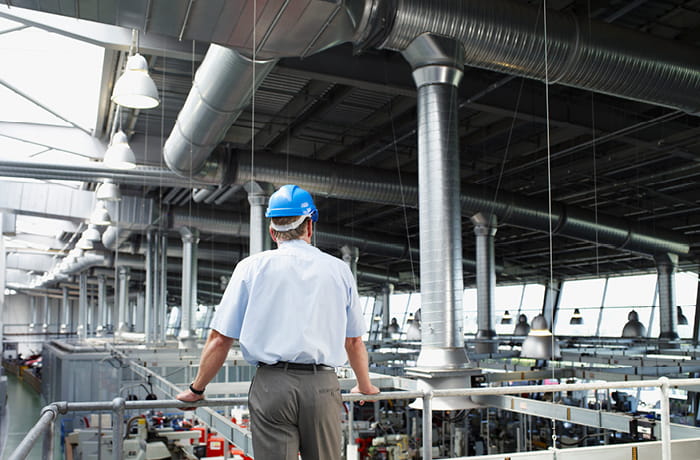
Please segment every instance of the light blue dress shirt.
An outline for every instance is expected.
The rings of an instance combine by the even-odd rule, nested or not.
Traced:
[[[355,281],[348,267],[342,260],[325,253],[301,240],[281,242],[278,249],[256,254],[241,261],[235,269],[210,326],[225,336],[238,339],[245,359],[252,364],[262,363],[272,364],[280,361],[323,364],[335,367],[343,365],[347,360],[344,344],[346,337],[359,337],[366,332]]]

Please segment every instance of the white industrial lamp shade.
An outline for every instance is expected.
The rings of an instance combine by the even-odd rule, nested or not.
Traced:
[[[128,139],[125,133],[120,130],[114,134],[109,147],[105,153],[103,160],[104,164],[110,167],[118,169],[130,169],[136,167],[135,157],[134,153],[128,143]]]
[[[88,239],[84,236],[82,236],[78,241],[76,245],[76,247],[77,247],[83,250],[89,250],[94,249],[94,243],[93,241]]]
[[[121,201],[121,194],[118,185],[111,182],[105,182],[98,185],[96,189],[96,196],[97,200],[104,201]]]
[[[628,315],[628,321],[625,325],[622,332],[622,338],[642,338],[646,336],[646,331],[645,327],[639,320],[638,313],[633,309]]]
[[[115,103],[121,106],[136,109],[148,109],[153,108],[159,105],[158,92],[154,82],[148,73],[148,66],[144,57],[137,53],[128,58],[125,71],[119,78],[115,84],[111,99]]]
[[[82,237],[87,240],[93,242],[101,241],[101,234],[99,230],[95,224],[90,224],[87,229],[83,232]]]
[[[501,319],[501,324],[511,324],[512,322],[512,317],[507,309],[505,311]]]
[[[583,318],[579,309],[577,308],[576,307],[570,319],[570,324],[573,325],[579,325],[583,324]]]
[[[514,330],[513,335],[519,336],[523,336],[527,335],[530,331],[530,326],[527,321],[527,316],[523,314],[519,314],[518,322],[516,325]]]
[[[688,325],[688,321],[687,317],[683,314],[682,308],[679,306],[677,306],[677,322],[679,326],[684,326]]]
[[[522,345],[521,352],[521,357],[528,358],[549,360],[561,357],[559,346],[549,330],[546,319],[540,314],[533,319],[531,330]]]
[[[89,220],[90,224],[103,226],[111,224],[111,218],[107,210],[104,205],[100,203],[96,207],[92,213]]]

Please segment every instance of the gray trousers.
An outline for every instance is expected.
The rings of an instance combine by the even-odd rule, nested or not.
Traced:
[[[333,370],[295,370],[262,366],[258,368],[249,391],[249,408],[251,419],[251,430],[255,460],[297,460],[299,452],[303,460],[339,460],[341,456],[340,416],[342,409],[342,404],[337,376]]]

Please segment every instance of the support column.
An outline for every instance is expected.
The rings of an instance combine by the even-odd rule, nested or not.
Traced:
[[[160,247],[160,273],[158,309],[158,339],[159,343],[164,343],[166,339],[166,328],[167,324],[166,320],[167,304],[167,256],[168,242],[167,233],[163,232],[160,236],[161,240]]]
[[[271,248],[271,241],[265,216],[266,208],[268,203],[269,195],[268,190],[270,186],[256,182],[249,182],[246,186],[250,210],[249,254],[252,255],[267,250]]]
[[[199,239],[199,235],[198,230],[186,227],[181,227],[180,232],[183,244],[181,305],[182,311],[180,330],[178,337],[179,343],[181,348],[187,348],[193,345],[196,340],[192,324],[193,310],[196,304],[197,292],[197,246]]]
[[[29,331],[34,331],[37,326],[37,317],[38,319],[37,312],[36,297],[34,296],[30,296],[29,301],[30,299],[30,309],[31,321],[28,327]]]
[[[79,340],[85,340],[87,336],[87,311],[88,307],[87,288],[87,272],[81,272],[79,275],[79,301],[78,320],[77,333]]]
[[[468,359],[465,352],[462,321],[463,315],[462,297],[463,291],[459,160],[458,113],[457,94],[463,71],[463,47],[458,41],[425,34],[415,39],[402,53],[413,69],[413,77],[417,87],[418,133],[418,150],[420,271],[422,312],[422,346],[417,361],[417,368],[436,369],[459,369],[467,367]]]
[[[128,289],[130,274],[129,268],[121,265],[118,269],[118,294],[115,302],[118,307],[116,329],[115,333],[121,334],[128,331],[128,326],[126,320],[127,316],[128,300],[129,294]]]
[[[677,342],[679,336],[677,332],[678,324],[676,306],[675,281],[675,275],[678,264],[678,255],[669,253],[655,256],[657,268],[657,281],[659,301],[660,339],[676,342],[669,344],[664,342],[660,343],[660,347],[671,347],[675,348],[679,346]]]
[[[106,279],[104,275],[98,275],[97,279],[98,283],[97,302],[97,315],[95,323],[96,325],[96,336],[101,336],[105,334],[106,316]]]
[[[155,258],[154,249],[154,245],[157,238],[154,230],[149,230],[146,235],[147,239],[147,245],[145,255],[145,295],[144,304],[144,337],[146,345],[152,344],[152,334],[154,314],[154,264]]]
[[[386,340],[390,338],[389,330],[390,318],[390,309],[391,297],[393,293],[394,289],[394,285],[390,283],[382,285],[382,328],[382,339]]]
[[[6,306],[5,303],[6,299],[5,295],[7,271],[7,262],[6,264],[7,257],[4,240],[4,231],[0,231],[0,350],[4,337],[4,330]],[[0,220],[4,219],[4,215],[0,215]]]
[[[47,333],[49,324],[48,322],[50,319],[50,314],[49,310],[50,308],[49,299],[48,295],[45,295],[43,301],[43,318],[42,331]]]
[[[62,286],[62,297],[61,310],[63,313],[63,320],[60,327],[60,332],[65,333],[70,331],[70,304],[68,288],[67,286]]]
[[[476,236],[476,273],[477,295],[477,318],[478,330],[476,336],[476,352],[481,353],[492,353],[497,351],[498,343],[494,340],[497,335],[495,331],[495,287],[496,283],[495,264],[495,252],[494,239],[497,229],[497,220],[495,215],[480,212],[471,217],[474,227],[474,232]]]
[[[342,256],[343,261],[349,266],[354,278],[357,282],[357,265],[359,258],[359,247],[354,246],[343,245],[340,249]]]

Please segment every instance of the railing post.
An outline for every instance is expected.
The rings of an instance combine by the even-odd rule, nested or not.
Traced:
[[[43,441],[42,450],[42,459],[47,460],[52,460],[53,458],[54,437],[55,423],[55,419],[50,422],[48,430],[45,432]]]
[[[671,460],[671,439],[670,416],[669,385],[669,379],[666,377],[662,377],[658,380],[661,391],[661,428],[662,440],[661,438],[662,446],[662,460]]]
[[[121,460],[123,455],[123,438],[125,406],[126,402],[124,398],[118,397],[112,400],[113,419],[112,424],[113,425],[112,448],[113,460]]]
[[[432,405],[433,391],[426,391],[423,396],[423,424],[422,428],[423,442],[423,460],[432,460]]]

